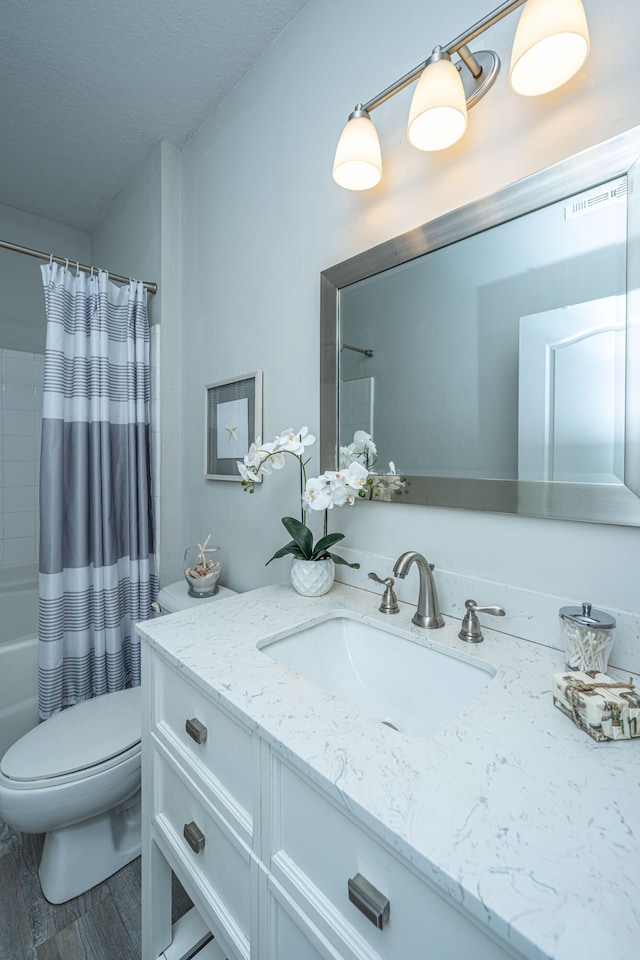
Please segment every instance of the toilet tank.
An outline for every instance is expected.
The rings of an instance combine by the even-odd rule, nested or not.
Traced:
[[[181,580],[163,587],[159,592],[157,602],[160,608],[160,612],[165,614],[177,612],[192,607],[196,607],[235,595],[238,592],[223,586],[219,586],[218,592],[211,597],[199,598],[189,596],[187,580]]]

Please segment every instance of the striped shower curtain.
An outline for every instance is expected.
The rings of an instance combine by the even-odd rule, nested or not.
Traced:
[[[140,648],[133,624],[149,617],[157,592],[150,491],[149,426],[149,332],[144,285],[134,281],[120,289],[102,272],[90,276],[50,263],[42,267],[47,321],[40,476],[39,657],[39,709],[42,720],[79,701],[140,683]]]

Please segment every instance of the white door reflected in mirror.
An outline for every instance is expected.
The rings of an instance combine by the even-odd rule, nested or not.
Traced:
[[[520,318],[518,428],[518,479],[594,483],[624,483],[625,361],[625,296],[613,296]]]

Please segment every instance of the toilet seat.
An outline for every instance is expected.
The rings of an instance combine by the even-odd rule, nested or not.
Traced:
[[[58,714],[30,731],[7,751],[0,762],[0,774],[17,789],[34,789],[41,785],[51,786],[86,777],[106,770],[140,753],[141,726],[141,692],[139,686],[88,700]]]

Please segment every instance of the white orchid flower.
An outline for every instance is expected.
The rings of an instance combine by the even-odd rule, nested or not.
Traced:
[[[356,449],[363,451],[368,450],[371,454],[376,455],[377,453],[377,448],[370,434],[364,431],[360,430],[355,432],[353,442]]]
[[[339,507],[347,504],[351,505],[354,501],[354,493],[343,481],[333,487],[331,491],[331,498],[334,506]]]
[[[349,445],[340,448],[340,466],[344,468],[348,467],[351,463],[356,462],[360,463],[366,467],[373,464],[377,456],[377,449],[373,440],[369,434],[364,431],[360,430],[355,432],[353,440]]]
[[[303,455],[306,447],[314,443],[316,438],[308,433],[308,428],[304,426],[297,431],[288,428],[276,438],[276,443],[279,449],[287,451],[299,456]]]
[[[245,457],[245,464],[254,467],[259,475],[270,475],[272,469],[276,470],[282,468],[285,464],[284,456],[278,452],[274,443],[267,442],[259,446],[254,450],[254,445],[251,446],[248,453]]]
[[[260,475],[258,471],[252,469],[244,463],[237,461],[237,467],[243,481],[252,484],[259,481]]]
[[[343,474],[345,484],[350,488],[357,492],[364,488],[369,472],[360,462],[353,462]]]
[[[264,460],[261,466],[261,471],[266,475],[270,475],[271,470],[279,470],[285,467],[286,459],[283,452],[275,452],[267,455]]]
[[[312,510],[321,511],[329,509],[333,506],[327,485],[322,477],[308,479],[302,499],[306,506]]]
[[[270,443],[261,444],[260,437],[250,447],[242,463],[237,460],[237,467],[243,481],[252,484],[259,482],[261,477],[270,475],[272,469],[281,469],[285,464],[284,455],[276,452],[274,444]]]
[[[347,488],[342,476],[339,475],[329,483],[328,488],[332,506],[341,507],[347,502]]]
[[[258,467],[261,459],[260,444],[260,440],[259,438],[251,444],[248,451],[243,460],[243,465],[247,467]]]
[[[352,460],[351,452],[347,446],[343,446],[339,448],[339,464],[342,469],[348,467]]]

